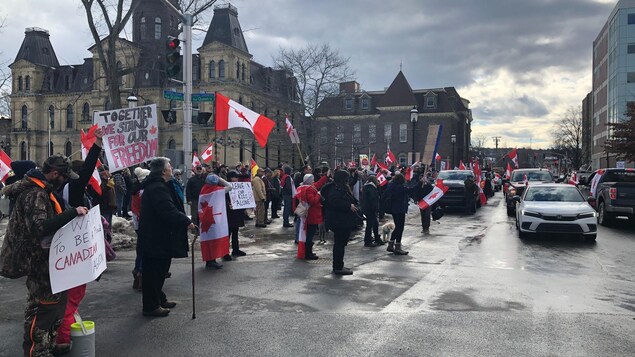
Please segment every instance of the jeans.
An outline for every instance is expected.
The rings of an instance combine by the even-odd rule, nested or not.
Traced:
[[[405,220],[405,213],[401,213],[397,214],[393,213],[392,215],[395,226],[395,228],[391,235],[390,241],[394,241],[397,243],[401,243],[402,235],[404,230]]]
[[[144,265],[142,290],[143,312],[149,312],[154,311],[167,301],[166,296],[162,289],[171,264],[171,258],[150,258],[146,257],[142,260]]]
[[[121,193],[116,193],[115,197],[116,199],[117,210],[116,214],[119,216],[123,216],[123,206],[124,198],[125,194]]]
[[[333,261],[333,270],[339,270],[343,269],[344,265],[344,260],[345,248],[350,238],[351,228],[335,228],[334,231]]]
[[[376,241],[380,240],[378,229],[378,221],[376,213],[372,212],[373,213],[365,213],[366,219],[366,224],[364,240],[365,243],[371,243],[373,240],[373,233]]]
[[[289,195],[284,195],[283,198],[284,205],[283,210],[283,223],[286,225],[290,224],[289,223],[289,217],[291,212],[292,204],[292,197]]]

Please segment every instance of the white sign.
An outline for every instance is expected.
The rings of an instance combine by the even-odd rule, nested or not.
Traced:
[[[156,158],[158,149],[158,129],[156,104],[98,112],[93,114],[93,122],[103,129],[103,145],[110,172],[115,172],[123,169]]]
[[[616,164],[616,168],[620,169],[624,169],[625,167],[626,162],[624,161],[617,161]]]
[[[251,208],[256,208],[255,200],[253,195],[252,186],[251,182],[230,182],[232,189],[229,193],[230,196],[231,206],[233,210]]]
[[[52,292],[55,294],[95,280],[106,268],[106,256],[104,240],[104,235],[99,206],[95,206],[86,215],[77,217],[56,232],[51,242],[49,257],[49,270]]]

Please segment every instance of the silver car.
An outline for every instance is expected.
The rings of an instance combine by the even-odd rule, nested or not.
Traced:
[[[597,214],[576,186],[565,184],[530,184],[521,196],[515,196],[511,199],[517,202],[516,209],[516,225],[520,238],[526,238],[533,234],[547,233],[566,234],[577,234],[591,242],[596,240],[597,234]]]

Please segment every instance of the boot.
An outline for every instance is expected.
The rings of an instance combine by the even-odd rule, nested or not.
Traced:
[[[394,240],[393,242],[392,240],[388,242],[387,252],[388,250],[388,252],[392,252],[396,251],[394,249]]]
[[[314,244],[312,243],[308,244],[307,244],[305,252],[305,260],[317,260],[318,258],[318,256],[313,253],[312,249]]]
[[[385,242],[379,237],[375,237],[374,241],[377,246],[380,246],[386,244],[386,242]]]
[[[401,249],[401,243],[395,243],[394,250],[394,254],[397,255],[407,255],[409,252]]]

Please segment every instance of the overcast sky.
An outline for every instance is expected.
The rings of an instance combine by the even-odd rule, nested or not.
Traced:
[[[461,96],[469,100],[473,113],[473,135],[502,136],[502,145],[535,148],[551,146],[551,126],[572,106],[580,107],[582,100],[591,89],[592,43],[618,0],[402,0],[396,1],[374,0],[237,0],[230,2],[238,8],[238,15],[250,52],[258,63],[270,65],[280,46],[298,48],[311,44],[329,43],[345,57],[350,57],[350,65],[356,72],[356,79],[365,91],[381,90],[390,85],[402,65],[404,74],[413,89],[455,86]],[[90,55],[87,49],[93,42],[86,24],[85,14],[79,0],[2,0],[0,16],[6,17],[5,27],[0,37],[0,64],[13,62],[23,38],[25,27],[41,27],[50,31],[52,43],[61,64],[77,64]],[[196,36],[199,46],[205,35],[199,32]],[[489,140],[486,146],[494,146],[493,141]]]

